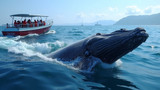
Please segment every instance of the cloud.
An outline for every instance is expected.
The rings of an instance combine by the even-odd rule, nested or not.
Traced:
[[[136,6],[127,6],[126,9],[127,10],[126,14],[129,15],[135,15],[142,14],[144,12]]]
[[[143,9],[138,8],[140,7],[134,6],[127,6],[126,9],[126,13],[124,14],[129,15],[138,15],[147,14],[151,14],[160,13],[160,5],[156,5],[158,6],[149,6]]]
[[[73,17],[75,22],[83,22],[87,23],[94,22],[100,20],[118,20],[129,15],[143,15],[147,14],[148,15],[158,13],[160,13],[160,5],[154,6],[146,6],[145,8],[141,8],[137,6],[133,5],[131,6],[124,7],[126,8],[123,10],[121,10],[117,7],[108,7],[102,12],[97,13],[93,12],[92,13],[82,12],[75,14],[75,17]]]
[[[158,6],[150,6],[144,9],[144,13],[147,14],[160,13],[160,5],[156,5]]]
[[[85,13],[81,12],[81,13],[76,14],[77,20],[82,21],[83,20],[85,22],[93,22],[99,20],[110,19],[108,17],[110,16],[106,13]]]
[[[146,8],[144,11],[145,14],[149,14],[152,13],[152,8]]]
[[[86,18],[99,18],[107,16],[105,15],[107,14],[97,13],[87,13],[89,14],[85,13],[78,13],[77,16],[77,18],[83,18],[81,19]]]

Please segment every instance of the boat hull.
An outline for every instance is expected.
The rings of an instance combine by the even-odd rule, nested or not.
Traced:
[[[2,31],[2,34],[5,36],[24,36],[30,34],[42,34],[48,32],[51,27],[52,26],[47,26],[49,27],[44,27],[36,29],[31,30],[33,29],[22,31],[24,30],[20,31]]]

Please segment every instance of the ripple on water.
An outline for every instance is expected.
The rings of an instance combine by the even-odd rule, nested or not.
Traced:
[[[0,62],[4,64],[2,65],[1,63],[0,69],[0,85],[1,85],[0,89],[3,90],[25,90],[32,90],[30,89],[36,90],[40,89],[45,90],[53,90],[58,89],[62,90],[66,89],[70,90],[85,89],[91,89],[91,87],[105,87],[102,85],[97,83],[84,81],[85,77],[79,74],[74,72],[73,70],[66,68],[66,67],[59,64],[57,64],[53,62],[49,62],[29,61],[13,61],[9,62],[5,61],[4,62]]]

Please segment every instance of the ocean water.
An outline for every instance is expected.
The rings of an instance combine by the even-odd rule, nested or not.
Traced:
[[[4,37],[0,32],[0,90],[160,90],[160,26],[156,25],[150,26],[118,26],[112,25],[114,26],[53,26],[49,32],[45,34],[41,35],[36,35],[36,34],[24,36],[10,37]],[[95,67],[93,71],[89,72],[82,71],[78,69],[73,68],[72,65],[61,62],[47,57],[48,54],[73,43],[77,41],[85,38],[91,35],[98,33],[110,33],[121,28],[132,29],[137,27],[144,27],[149,35],[149,37],[146,42],[141,45],[133,51],[122,57],[118,61],[111,65],[102,63],[102,64]],[[4,27],[0,27],[1,31]]]

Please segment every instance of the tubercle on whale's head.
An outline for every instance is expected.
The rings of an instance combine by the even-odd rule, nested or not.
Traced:
[[[130,52],[136,48],[144,42],[146,41],[149,35],[146,33],[145,29],[141,28],[137,28],[133,30],[131,30],[121,29],[113,32],[110,34],[104,34],[98,33],[90,38],[89,38],[86,44],[86,47],[89,53],[93,56],[100,58],[103,62],[111,64],[112,63],[113,63],[120,58],[126,54]]]

